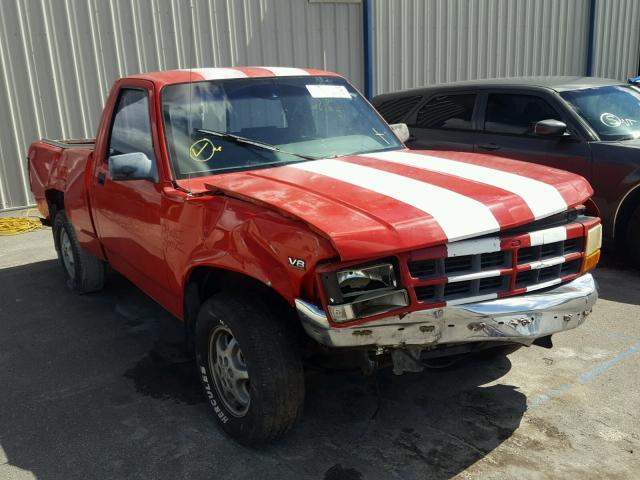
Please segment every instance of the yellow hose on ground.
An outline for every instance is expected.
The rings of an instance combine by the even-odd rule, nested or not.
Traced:
[[[0,236],[7,236],[16,235],[37,230],[42,227],[40,220],[35,216],[30,215],[30,212],[37,211],[34,209],[30,209],[25,211],[22,217],[8,217],[0,218]]]

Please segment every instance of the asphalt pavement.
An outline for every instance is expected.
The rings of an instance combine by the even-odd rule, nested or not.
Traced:
[[[596,273],[602,296],[584,326],[554,337],[555,348],[525,347],[509,357],[493,361],[467,360],[450,368],[396,377],[386,370],[373,377],[309,369],[306,373],[307,398],[304,417],[295,430],[280,443],[254,450],[239,446],[219,431],[198,384],[193,361],[182,351],[180,324],[117,273],[110,272],[104,292],[79,297],[66,287],[53,247],[49,228],[13,237],[0,237],[0,479],[289,479],[357,480],[362,479],[638,479],[640,474],[640,273],[607,258]]]

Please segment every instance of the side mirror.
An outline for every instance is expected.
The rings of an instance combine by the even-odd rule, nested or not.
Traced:
[[[150,180],[154,182],[158,182],[158,175],[155,161],[151,160],[145,153],[139,152],[133,152],[124,154],[110,156],[108,160],[109,174],[111,179],[115,181],[138,180]]]
[[[407,142],[410,138],[410,132],[407,125],[404,123],[399,123],[395,124],[391,124],[390,127],[398,139],[403,143]]]
[[[567,125],[563,122],[558,120],[552,119],[547,119],[536,122],[534,128],[534,134],[542,136],[560,136],[564,135],[567,131]]]

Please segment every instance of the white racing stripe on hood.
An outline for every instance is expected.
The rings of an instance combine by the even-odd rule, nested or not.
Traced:
[[[293,168],[319,174],[385,195],[430,214],[439,224],[450,241],[481,235],[499,230],[499,225],[489,208],[485,205],[473,199],[449,190],[407,177],[368,167],[337,160],[328,159],[289,165]]]
[[[487,167],[426,155],[398,151],[361,155],[363,156],[406,165],[430,171],[448,174],[500,188],[520,196],[527,204],[537,220],[567,209],[567,205],[557,189],[553,186],[531,178]]]

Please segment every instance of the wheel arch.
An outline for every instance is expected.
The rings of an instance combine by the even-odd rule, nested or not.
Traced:
[[[253,276],[227,268],[211,265],[199,265],[191,268],[186,277],[183,290],[183,299],[184,325],[187,344],[193,346],[194,335],[196,319],[202,303],[215,294],[226,291],[235,293],[239,291],[251,298],[257,298],[268,307],[277,311],[284,319],[293,323],[297,323],[297,318],[292,304],[283,293]]]
[[[45,198],[47,202],[48,210],[48,219],[52,222],[56,211],[63,210],[65,209],[64,200],[64,192],[56,189],[46,189],[45,192]]]
[[[614,216],[613,231],[613,237],[616,242],[623,241],[624,234],[623,234],[627,221],[637,206],[640,205],[640,182],[628,190],[622,198],[617,208]]]

